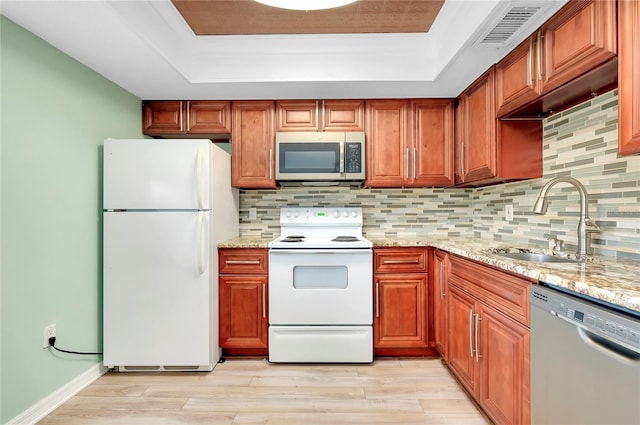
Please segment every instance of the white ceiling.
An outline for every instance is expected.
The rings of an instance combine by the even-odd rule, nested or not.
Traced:
[[[195,36],[169,0],[45,0],[1,0],[0,8],[3,15],[142,99],[301,99],[455,97],[479,75],[535,30],[568,0],[446,0],[429,33],[212,36]],[[479,46],[477,42],[498,22],[513,5],[542,6],[542,10],[502,46]]]

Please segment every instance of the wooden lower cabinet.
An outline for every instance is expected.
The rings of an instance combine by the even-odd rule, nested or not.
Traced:
[[[374,256],[374,354],[379,356],[410,355],[431,355],[436,354],[430,339],[429,326],[431,322],[429,314],[428,248],[375,248]]]
[[[451,270],[448,289],[448,348],[446,360],[453,373],[491,419],[497,424],[530,424],[530,331],[528,325],[528,300],[526,296],[530,282],[477,263],[451,256]],[[522,316],[509,314],[508,305],[520,305],[526,313]]]
[[[479,320],[478,358],[479,370],[478,382],[479,386],[478,401],[488,415],[498,424],[519,424],[530,423],[530,361],[530,335],[529,328],[492,309],[479,306],[478,312]]]
[[[447,335],[448,327],[448,301],[449,297],[448,292],[448,272],[450,268],[448,255],[445,251],[435,250],[433,255],[432,268],[430,275],[432,279],[432,291],[431,296],[433,308],[433,326],[434,332],[433,339],[436,349],[445,360],[448,356],[448,339]]]
[[[466,389],[472,394],[477,393],[478,370],[478,364],[475,360],[473,349],[473,339],[474,309],[476,305],[476,301],[464,292],[451,285],[450,284],[449,289],[448,314],[449,319],[448,354],[448,363],[452,370]]]
[[[220,334],[219,341],[224,355],[268,355],[268,296],[267,249],[219,249],[219,318]]]

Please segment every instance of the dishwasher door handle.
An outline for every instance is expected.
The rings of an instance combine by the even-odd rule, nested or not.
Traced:
[[[596,350],[599,351],[608,357],[618,362],[637,367],[640,365],[640,353],[618,344],[582,328],[583,327],[576,326],[579,336],[587,345]]]

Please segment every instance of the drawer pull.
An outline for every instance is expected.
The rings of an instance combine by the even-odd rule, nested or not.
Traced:
[[[411,260],[383,260],[383,264],[419,264],[419,260],[418,259],[415,259]]]
[[[225,264],[228,265],[258,265],[260,264],[260,260],[225,260]]]

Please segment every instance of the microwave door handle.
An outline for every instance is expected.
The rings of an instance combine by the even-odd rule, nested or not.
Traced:
[[[340,142],[339,147],[340,145],[340,151],[339,155],[340,159],[339,164],[339,172],[344,175],[345,169],[345,155],[344,142]]]

